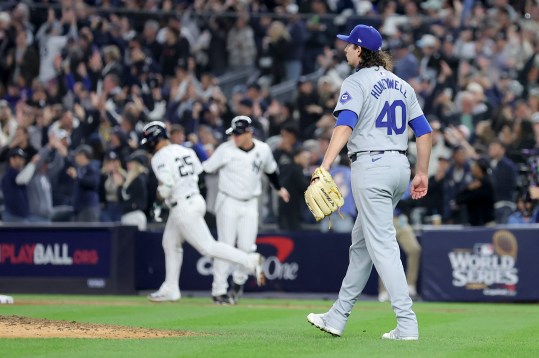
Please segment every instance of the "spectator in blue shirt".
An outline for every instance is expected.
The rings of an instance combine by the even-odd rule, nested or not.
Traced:
[[[395,40],[389,44],[390,49],[395,56],[394,73],[398,76],[407,81],[418,76],[419,74],[419,62],[412,52],[410,52],[409,45],[401,40]]]
[[[198,139],[198,137],[193,133],[188,136],[188,140],[186,140],[185,130],[183,126],[178,124],[172,124],[169,131],[171,143],[181,145],[193,149],[198,158],[202,162],[208,159],[208,156],[202,144]]]
[[[522,196],[517,199],[517,210],[508,216],[507,224],[512,225],[521,225],[532,224],[536,223],[539,217],[539,205],[535,205],[535,209],[532,200],[527,200]]]

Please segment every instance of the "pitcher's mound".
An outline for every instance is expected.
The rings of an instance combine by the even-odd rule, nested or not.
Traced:
[[[118,339],[160,338],[169,337],[178,337],[194,335],[194,333],[183,331],[142,328],[111,325],[86,323],[80,323],[73,321],[64,321],[33,318],[12,315],[10,316],[0,316],[0,338],[95,338]]]

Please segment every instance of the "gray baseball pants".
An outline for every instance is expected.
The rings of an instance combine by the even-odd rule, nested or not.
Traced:
[[[326,324],[340,331],[344,330],[345,325],[354,305],[362,292],[369,278],[373,263],[384,282],[391,300],[391,304],[397,319],[397,331],[400,336],[418,336],[418,326],[416,316],[412,309],[412,301],[409,295],[407,282],[400,256],[400,252],[393,223],[393,211],[408,186],[410,178],[410,169],[407,157],[403,154],[387,152],[383,154],[373,155],[369,153],[360,153],[352,166],[352,185],[353,195],[358,211],[358,215],[352,233],[352,243],[349,250],[349,265],[337,299],[325,317]]]

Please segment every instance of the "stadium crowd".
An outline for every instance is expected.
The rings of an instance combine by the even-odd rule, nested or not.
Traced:
[[[185,0],[68,0],[59,1],[3,1],[0,5],[0,148],[4,222],[90,221],[119,221],[140,223],[140,214],[152,220],[156,184],[146,154],[137,149],[142,127],[151,120],[166,121],[172,142],[192,147],[203,162],[226,137],[225,131],[234,115],[249,115],[254,121],[256,136],[271,145],[279,165],[282,182],[292,195],[290,204],[264,198],[264,221],[278,223],[281,229],[294,230],[313,220],[304,208],[303,195],[312,169],[320,163],[335,122],[332,114],[342,80],[350,73],[337,33],[346,33],[359,22],[380,28],[386,48],[394,57],[394,72],[413,86],[434,131],[429,196],[416,203],[404,199],[399,209],[418,224],[438,216],[445,224],[527,223],[537,221],[539,206],[530,197],[528,187],[536,185],[539,131],[539,3],[534,0],[511,2],[507,0],[459,0],[394,1],[326,0],[299,1]],[[335,230],[350,230],[356,212],[349,188],[350,170],[345,152],[332,171],[346,196],[345,221],[334,220]],[[246,67],[259,74],[253,81],[236,87],[230,96],[225,95],[218,80],[221,76]],[[270,87],[289,81],[297,84],[296,95],[285,102],[272,97]],[[210,212],[216,179],[206,175],[205,187]],[[415,150],[413,140],[407,153],[413,165]],[[304,76],[315,72],[320,75],[313,81]]]

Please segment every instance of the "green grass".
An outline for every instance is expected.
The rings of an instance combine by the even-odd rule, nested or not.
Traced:
[[[225,357],[465,357],[539,357],[539,305],[521,304],[476,304],[416,303],[414,309],[420,322],[420,340],[416,342],[381,341],[381,334],[395,327],[395,319],[389,304],[359,301],[341,338],[333,338],[306,323],[306,315],[310,312],[325,312],[332,302],[307,300],[245,299],[235,307],[214,306],[208,298],[187,298],[175,303],[156,304],[147,302],[144,297],[14,295],[15,302],[31,301],[31,304],[0,305],[0,315],[13,315],[74,321],[190,331],[196,335],[174,338],[126,340],[84,339],[0,339],[0,357]],[[81,305],[79,301],[101,301],[100,305]]]

